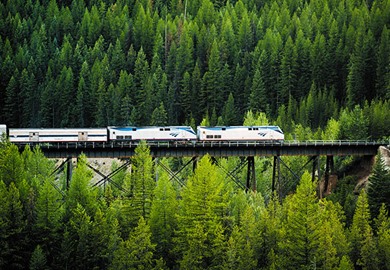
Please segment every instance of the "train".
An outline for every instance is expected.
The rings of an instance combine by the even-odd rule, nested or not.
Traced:
[[[5,125],[0,125],[0,134],[5,133],[10,142],[17,144],[46,143],[79,143],[83,142],[87,143],[124,142],[135,142],[143,140],[150,142],[188,142],[216,142],[239,141],[251,141],[280,142],[284,140],[284,132],[277,126],[215,126],[211,127],[205,126],[198,126],[196,133],[191,126],[126,126],[120,127],[114,126],[110,126],[103,128],[9,128]]]

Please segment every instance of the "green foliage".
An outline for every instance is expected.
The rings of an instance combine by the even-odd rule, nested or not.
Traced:
[[[15,127],[65,127],[132,124],[149,125],[153,122],[151,113],[163,102],[167,115],[166,124],[187,124],[194,117],[196,125],[200,123],[202,115],[215,109],[217,119],[221,117],[220,123],[239,123],[248,109],[265,112],[275,120],[282,105],[288,107],[286,130],[292,121],[314,129],[325,126],[330,117],[337,118],[340,107],[353,109],[355,105],[363,106],[365,101],[389,99],[389,42],[388,4],[378,0],[368,4],[362,2],[337,4],[329,0],[322,3],[288,0],[282,3],[273,0],[259,3],[255,1],[161,1],[129,1],[60,1],[28,2],[24,5],[17,0],[1,6],[2,19],[0,23],[1,41],[0,69],[2,76],[0,80],[0,122]],[[124,73],[133,78],[133,83],[124,83]],[[288,105],[292,99],[299,105],[294,109]],[[374,128],[369,130],[370,134],[378,131]],[[234,102],[229,97],[231,92]]]
[[[140,217],[137,227],[131,232],[127,240],[121,242],[117,250],[115,251],[113,261],[109,269],[151,269],[153,265],[153,252],[156,246],[151,243],[151,236],[150,227],[146,223],[143,217]]]
[[[386,168],[384,163],[382,159],[382,154],[378,153],[375,164],[373,168],[372,174],[369,178],[369,183],[367,191],[368,198],[370,206],[370,210],[373,217],[378,216],[381,205],[384,204],[387,209],[390,207],[390,173]]]
[[[317,254],[319,242],[320,228],[320,221],[318,217],[319,207],[316,201],[316,196],[314,187],[309,173],[305,173],[302,177],[301,181],[297,189],[297,193],[292,196],[286,203],[287,205],[287,219],[288,221],[285,226],[286,234],[286,241],[280,243],[285,253],[286,259],[289,258],[284,267],[291,269],[301,269],[307,267],[313,263],[317,264]]]
[[[217,174],[217,170],[211,163],[209,156],[205,156],[199,162],[194,175],[188,179],[186,187],[181,193],[182,198],[181,209],[178,216],[179,226],[177,241],[177,250],[181,255],[180,266],[186,268],[190,267],[195,269],[199,269],[218,266],[223,260],[224,248],[222,218],[226,204],[224,200],[223,187],[223,182],[221,176]]]
[[[66,218],[72,217],[74,209],[78,208],[78,203],[86,211],[89,216],[93,216],[96,211],[97,207],[97,202],[96,200],[97,194],[96,190],[93,190],[90,184],[92,178],[92,174],[91,170],[87,166],[87,159],[85,155],[81,155],[78,159],[77,166],[73,171],[72,179],[71,180],[69,190],[67,194],[67,198],[65,206],[65,212]]]
[[[48,269],[47,268],[47,262],[46,257],[40,245],[37,245],[37,246],[32,254],[30,261],[29,269],[32,270]]]
[[[359,266],[365,269],[377,269],[378,267],[377,249],[374,243],[373,231],[371,227],[370,220],[371,216],[370,215],[369,206],[366,192],[362,190],[359,196],[356,207],[355,213],[353,217],[353,222],[350,231],[349,239],[351,243],[351,251],[350,255],[351,259],[355,266]]]
[[[158,180],[157,185],[154,191],[154,199],[150,215],[150,227],[152,234],[152,242],[156,244],[156,248],[155,257],[160,258],[158,257],[164,258],[168,266],[172,267],[175,264],[173,250],[173,240],[174,232],[177,228],[177,219],[176,215],[178,210],[178,202],[176,199],[176,192],[167,175],[164,173]]]

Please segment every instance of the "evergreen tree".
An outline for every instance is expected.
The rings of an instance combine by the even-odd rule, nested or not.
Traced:
[[[253,80],[249,102],[250,102],[249,106],[250,110],[257,111],[266,111],[268,108],[267,104],[266,91],[262,76],[262,72],[259,64],[254,75]]]
[[[370,208],[370,212],[374,217],[378,216],[381,205],[384,204],[388,209],[390,206],[390,174],[388,170],[386,170],[385,165],[383,161],[381,153],[379,152],[376,158],[376,161],[373,169],[372,174],[369,179],[369,183],[368,187],[367,192]]]
[[[45,254],[43,250],[40,246],[41,245],[37,245],[37,246],[32,254],[30,261],[29,268],[31,270],[40,270],[47,269],[47,262]]]
[[[223,237],[222,216],[225,206],[224,198],[222,193],[223,189],[223,183],[215,168],[211,163],[209,157],[205,156],[199,162],[196,170],[194,176],[190,177],[185,188],[181,194],[183,198],[181,209],[179,213],[178,221],[179,227],[177,239],[177,252],[181,253],[180,267],[185,268],[202,269],[216,266],[223,260],[224,248],[221,241]]]
[[[137,226],[130,234],[128,240],[121,242],[117,250],[115,251],[113,261],[109,269],[152,269],[153,265],[153,254],[155,247],[151,242],[151,234],[149,225],[147,225],[143,217],[141,216],[138,222]]]
[[[374,221],[376,221],[377,233],[377,243],[378,247],[379,269],[389,269],[390,267],[390,222],[386,206],[383,203],[380,208],[378,218]]]
[[[167,114],[164,107],[164,104],[161,102],[159,107],[154,109],[154,110],[151,117],[151,125],[158,126],[163,126],[167,125]]]
[[[318,212],[319,208],[316,200],[317,200],[313,182],[311,180],[311,176],[306,172],[303,176],[295,194],[291,197],[291,201],[285,202],[287,209],[287,222],[285,226],[286,233],[284,242],[281,242],[281,244],[286,256],[285,260],[287,269],[302,269],[307,268],[314,263],[315,265],[319,242],[319,227]]]
[[[165,172],[158,180],[157,185],[154,191],[154,199],[151,210],[149,223],[152,234],[152,242],[156,244],[155,258],[164,258],[164,259],[168,266],[172,268],[175,263],[176,258],[173,252],[173,239],[174,233],[177,228],[177,222],[178,202],[176,199],[176,193],[171,182]]]
[[[65,207],[65,220],[69,220],[72,216],[74,211],[77,207],[78,203],[85,211],[88,216],[94,215],[98,207],[97,202],[97,193],[90,185],[90,181],[92,178],[92,173],[87,167],[87,159],[85,155],[81,155],[78,159],[77,166],[74,170],[73,173],[68,192],[67,193]]]
[[[23,210],[23,206],[20,199],[20,194],[18,189],[12,181],[8,188],[8,194],[7,198],[8,202],[5,206],[6,207],[5,219],[9,225],[6,232],[3,232],[2,237],[6,238],[5,239],[5,248],[2,252],[2,260],[6,266],[12,269],[23,269],[27,263],[29,259],[24,256],[25,251],[28,246],[28,241],[26,229],[27,222],[24,215]]]
[[[222,116],[223,121],[224,125],[236,125],[238,121],[237,120],[237,113],[234,98],[232,93],[230,93],[227,101],[223,109]]]
[[[350,229],[349,241],[351,242],[351,251],[350,256],[352,261],[357,267],[361,267],[364,269],[378,269],[378,264],[377,251],[376,247],[374,243],[374,238],[372,229],[370,223],[370,214],[368,201],[367,194],[363,188],[358,198],[355,212],[353,217],[353,221],[352,225]]]
[[[39,240],[38,242],[46,257],[49,264],[53,263],[58,255],[59,244],[60,240],[60,233],[62,228],[61,219],[63,214],[62,199],[61,193],[55,189],[52,179],[48,178],[43,183],[39,190],[35,211],[36,211],[36,219],[33,230],[34,236]]]

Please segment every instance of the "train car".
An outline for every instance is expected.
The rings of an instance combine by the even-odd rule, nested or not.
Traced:
[[[197,136],[199,141],[280,141],[284,140],[284,134],[281,129],[277,126],[217,126],[213,127],[197,126]]]
[[[138,141],[142,140],[151,141],[196,141],[197,139],[195,131],[189,126],[167,126],[163,127],[153,126],[147,126],[143,127],[108,127],[109,139],[113,141]]]
[[[49,143],[58,142],[107,142],[108,137],[106,128],[48,128],[50,129],[43,128],[39,129],[37,128],[9,128],[9,138],[10,142],[17,143],[32,143],[45,142]]]

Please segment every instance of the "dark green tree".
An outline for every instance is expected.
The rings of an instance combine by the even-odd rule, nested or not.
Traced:
[[[159,107],[154,109],[153,113],[152,111],[151,121],[151,125],[158,126],[163,126],[167,125],[167,114],[163,103],[161,102]]]
[[[381,205],[384,204],[388,209],[390,206],[390,173],[386,170],[385,165],[380,151],[376,157],[375,164],[373,168],[372,174],[369,178],[369,182],[367,191],[368,201],[369,199],[370,212],[374,218],[375,217],[378,216]]]
[[[232,93],[230,93],[227,100],[226,104],[224,106],[222,113],[222,118],[224,125],[235,125],[238,123],[237,118],[237,112],[234,98]]]
[[[47,262],[45,254],[43,250],[40,245],[37,245],[33,252],[31,256],[29,267],[30,270],[36,270],[47,269]]]

